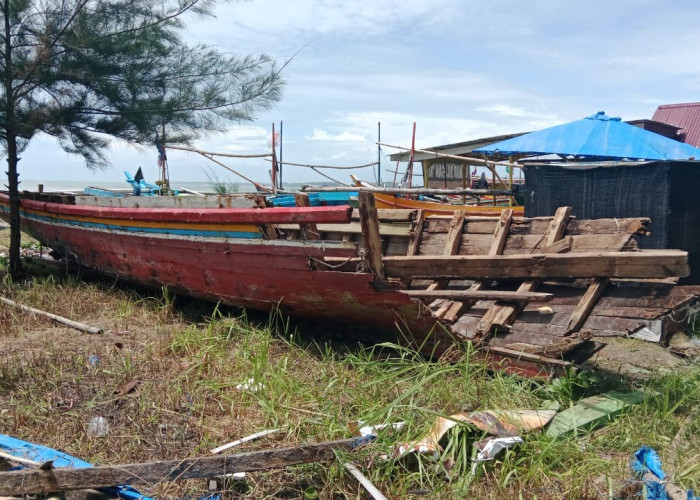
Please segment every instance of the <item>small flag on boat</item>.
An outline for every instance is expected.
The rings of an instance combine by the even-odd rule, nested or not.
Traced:
[[[139,167],[134,177],[134,181],[139,184],[141,180],[144,180],[144,178],[141,167]]]
[[[157,148],[159,155],[158,153],[157,165],[162,168],[163,168],[167,160],[165,149],[161,143],[160,139],[158,134],[156,132],[155,139],[155,144]]]
[[[477,170],[476,166],[475,166],[472,172],[472,175],[476,175],[477,174]]]

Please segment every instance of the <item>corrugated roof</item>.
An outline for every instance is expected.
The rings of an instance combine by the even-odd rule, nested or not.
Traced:
[[[682,103],[676,104],[660,105],[655,112],[652,118],[653,120],[669,124],[680,128],[678,139],[686,143],[700,148],[700,101],[693,103]]]

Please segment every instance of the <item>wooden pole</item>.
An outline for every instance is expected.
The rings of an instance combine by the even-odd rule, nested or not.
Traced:
[[[280,136],[279,159],[279,189],[282,190],[283,188],[283,122],[281,119],[280,124]]]
[[[377,153],[377,185],[381,187],[381,148],[380,144],[381,138],[381,122],[378,122],[378,130]]]
[[[276,155],[275,150],[275,125],[273,121],[272,126],[272,141],[271,139],[272,145],[271,144],[272,152],[272,188],[274,193],[276,193],[278,188],[277,183],[277,170],[278,168]]]
[[[46,317],[54,321],[65,325],[80,331],[91,334],[99,334],[104,333],[102,329],[77,322],[71,320],[51,313],[27,306],[18,303],[4,297],[0,297],[0,302],[23,311],[28,312]]]

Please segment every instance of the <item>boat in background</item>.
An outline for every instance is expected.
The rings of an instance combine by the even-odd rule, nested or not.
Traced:
[[[493,205],[493,197],[484,198],[483,203],[464,203],[465,197],[457,196],[458,203],[450,203],[424,197],[417,199],[413,199],[395,194],[373,192],[377,208],[390,209],[404,209],[423,210],[425,215],[452,215],[456,211],[464,211],[473,216],[499,216],[504,209],[508,208],[513,210],[513,214],[517,216],[524,216],[524,206],[509,206],[505,204]],[[375,188],[375,186],[352,175],[350,176],[357,187]],[[503,199],[497,199],[497,203],[504,203]]]

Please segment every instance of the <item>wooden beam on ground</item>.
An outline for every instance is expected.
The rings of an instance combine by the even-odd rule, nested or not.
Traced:
[[[530,302],[545,302],[549,301],[553,298],[553,294],[549,293],[533,292],[524,292],[493,290],[474,290],[468,289],[466,290],[404,290],[400,292],[415,298],[436,299],[438,298],[456,300],[498,300],[527,303]]]
[[[566,328],[567,335],[579,330],[583,325],[597,302],[604,292],[609,282],[608,278],[598,278],[594,283],[590,285],[573,312]]]
[[[210,477],[235,472],[249,472],[309,463],[333,460],[337,451],[351,451],[355,440],[347,439],[295,447],[248,452],[232,455],[220,455],[167,461],[84,468],[56,468],[51,470],[29,469],[0,473],[0,495],[21,495],[115,486],[140,482],[152,482],[171,481]]]
[[[320,239],[320,237],[316,224],[310,223],[300,223],[299,227],[303,235],[305,235],[307,240],[316,240]],[[295,205],[298,207],[310,207],[311,205],[309,196],[305,193],[294,193]]]
[[[382,259],[382,246],[377,211],[373,194],[369,192],[363,191],[358,194],[360,219],[365,246],[367,253],[365,260],[378,279],[382,280],[385,279],[384,267]]]

